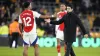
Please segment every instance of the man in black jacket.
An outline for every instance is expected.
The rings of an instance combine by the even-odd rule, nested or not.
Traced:
[[[68,13],[67,14],[63,16],[63,18],[58,21],[50,21],[50,19],[46,19],[45,21],[50,23],[56,25],[60,24],[64,22],[64,27],[65,25],[64,32],[64,40],[67,46],[65,56],[69,56],[70,51],[72,50],[72,45],[74,41],[75,43],[76,39],[76,27],[79,26],[80,27],[82,31],[85,36],[87,36],[86,32],[87,33],[81,21],[78,17],[73,11],[73,9],[72,5],[68,4],[70,5],[67,5],[67,9]],[[76,56],[74,53],[72,56]],[[86,35],[85,35],[85,34],[86,34]]]

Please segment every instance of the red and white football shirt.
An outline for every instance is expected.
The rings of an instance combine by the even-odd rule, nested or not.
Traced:
[[[23,29],[24,32],[22,33],[27,34],[36,34],[36,25],[35,18],[39,18],[40,16],[40,14],[38,12],[30,10],[24,10],[19,16],[19,23],[23,23],[24,26]]]
[[[61,12],[63,11],[58,12],[57,15],[57,20],[61,19],[66,13],[67,15],[67,11],[65,10],[66,11]],[[63,23],[59,25],[56,25],[56,32],[58,30],[63,31],[64,29],[64,23]]]

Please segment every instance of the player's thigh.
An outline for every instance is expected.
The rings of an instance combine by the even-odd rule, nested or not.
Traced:
[[[57,41],[57,44],[60,44],[61,39],[57,38],[56,37]]]
[[[38,47],[38,44],[34,44],[36,45],[32,46],[36,49],[38,49],[39,45]]]
[[[30,38],[30,42],[33,47],[35,44],[38,44],[38,39],[37,35],[31,35]]]
[[[29,45],[30,44],[30,40],[29,37],[31,36],[27,35],[23,35],[23,41],[24,45]]]
[[[39,49],[38,44],[36,44],[32,47],[34,47],[35,54],[38,55],[39,53]]]

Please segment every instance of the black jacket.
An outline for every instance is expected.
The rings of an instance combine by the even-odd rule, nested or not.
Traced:
[[[64,41],[67,42],[75,42],[76,40],[76,29],[77,25],[80,27],[84,35],[85,34],[87,33],[81,21],[78,17],[77,15],[72,12],[69,13],[67,13],[67,14],[63,16],[63,18],[58,21],[52,21],[49,23],[56,25],[60,24],[64,22],[64,27],[65,25],[64,30]]]

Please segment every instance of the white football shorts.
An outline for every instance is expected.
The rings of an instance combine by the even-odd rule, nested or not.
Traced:
[[[57,30],[56,34],[56,38],[63,40],[64,40],[64,35],[63,31]]]
[[[38,38],[36,34],[24,34],[23,37],[23,41],[24,45],[30,45],[35,46],[33,45],[38,44]]]

